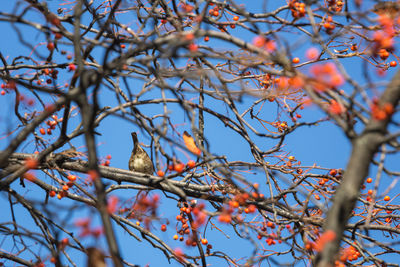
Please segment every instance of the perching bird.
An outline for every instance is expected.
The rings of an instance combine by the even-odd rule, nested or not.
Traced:
[[[129,170],[143,173],[148,174],[153,174],[154,172],[154,167],[152,162],[149,156],[144,149],[140,146],[138,141],[137,134],[134,132],[131,133],[132,137],[134,146],[129,162]]]

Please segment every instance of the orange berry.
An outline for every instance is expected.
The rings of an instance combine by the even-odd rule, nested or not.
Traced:
[[[247,207],[249,208],[247,208],[249,213],[254,213],[256,210],[256,206],[252,204]]]
[[[198,45],[193,43],[189,44],[188,47],[189,51],[194,52],[196,52],[198,49]]]
[[[91,181],[94,181],[99,178],[99,173],[95,170],[89,170],[87,173]]]
[[[165,224],[162,224],[161,227],[161,231],[164,232],[168,229],[167,228]]]
[[[54,36],[56,40],[57,38],[57,40],[62,38],[62,34],[60,33],[55,33]]]
[[[294,57],[296,58],[293,58],[292,62],[295,64],[297,64],[301,61],[300,60],[298,57]]]
[[[195,161],[191,160],[189,160],[187,164],[188,168],[194,168],[196,164]]]
[[[36,179],[36,177],[33,173],[27,172],[23,174],[23,178],[29,180],[27,181],[34,182]]]
[[[316,200],[320,200],[320,196],[316,194],[315,197]]]
[[[46,133],[45,129],[44,128],[40,128],[40,130],[39,130],[42,135],[45,135]]]
[[[390,64],[391,67],[396,67],[397,66],[397,62],[395,61],[391,61]]]
[[[384,60],[388,58],[390,54],[389,53],[386,49],[380,49],[378,52],[378,54],[382,60]]]
[[[385,196],[384,199],[384,201],[389,201],[390,199],[390,197],[389,196]]]
[[[204,39],[205,42],[208,42],[209,40],[209,36],[205,36]]]
[[[337,170],[335,169],[331,169],[329,173],[331,176],[336,176],[337,174]]]
[[[366,181],[367,183],[371,183],[372,182],[372,178],[367,178]]]
[[[68,70],[71,71],[75,71],[76,69],[76,65],[75,65],[71,63],[71,64],[68,65]]]
[[[49,13],[46,17],[47,21],[48,21],[55,26],[59,27],[61,25],[61,21],[60,20],[55,14],[51,13]]]
[[[184,170],[185,166],[183,163],[179,163],[174,165],[174,170],[179,173],[180,173]]]
[[[275,224],[274,223],[269,221],[268,223],[267,221],[267,227],[269,227],[273,229],[275,228]]]
[[[239,16],[234,16],[233,19],[234,21],[238,21],[239,20]]]
[[[38,161],[36,159],[32,158],[28,158],[25,162],[25,166],[29,169],[33,169],[37,168],[38,165]]]
[[[53,51],[55,47],[54,43],[50,42],[47,44],[47,48],[49,51]]]
[[[0,93],[1,95],[5,95],[6,93],[3,89]]]
[[[68,191],[69,189],[68,185],[63,185],[62,189],[65,191]]]
[[[123,50],[126,46],[125,44],[121,44],[120,46]]]
[[[325,22],[324,25],[323,25],[325,29],[330,29],[331,28],[331,24],[329,22]]]
[[[310,48],[306,51],[306,57],[310,60],[316,60],[318,58],[319,54],[320,53],[318,49],[314,47]]]
[[[75,181],[77,177],[74,175],[68,175],[67,178],[69,181]]]
[[[262,36],[256,36],[253,40],[253,45],[255,45],[257,47],[261,48],[266,42],[265,38]]]
[[[56,194],[57,193],[53,190],[52,189],[49,193],[50,198],[51,197],[54,197]]]
[[[165,175],[164,171],[160,170],[157,171],[157,176],[162,177]]]
[[[238,208],[239,207],[239,203],[236,201],[231,201],[230,200],[229,205],[234,208]]]
[[[204,238],[204,239],[201,240],[201,242],[203,245],[207,245],[208,244],[208,240]]]

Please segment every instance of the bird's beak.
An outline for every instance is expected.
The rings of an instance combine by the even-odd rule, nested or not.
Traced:
[[[136,132],[132,132],[131,134],[134,144],[137,140],[137,136]]]

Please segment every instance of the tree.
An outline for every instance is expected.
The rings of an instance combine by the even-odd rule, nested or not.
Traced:
[[[1,100],[2,105],[0,167],[2,249],[0,253],[1,263],[7,266],[83,265],[82,256],[88,255],[88,266],[102,266],[105,262],[119,266],[158,261],[187,266],[228,265],[261,265],[265,261],[271,264],[330,266],[395,266],[398,255],[398,201],[393,190],[399,176],[395,162],[398,158],[398,104],[400,97],[400,74],[397,70],[397,42],[400,22],[398,2],[330,1],[248,1],[242,4],[231,1],[200,0],[144,1],[103,0],[54,1],[20,0],[0,13],[6,39],[1,52]],[[313,158],[314,164],[305,164],[292,152],[299,149],[291,140],[311,135],[315,146],[321,132],[326,135],[335,128],[341,130],[341,136],[332,137],[340,146],[349,141],[349,155],[339,154],[340,159],[348,158],[348,164],[340,167],[335,159],[326,166],[320,164],[321,158]],[[150,156],[155,168],[155,174],[128,171],[128,161],[132,147],[130,132],[136,132],[141,146]],[[150,244],[165,259],[145,258],[143,244]]]

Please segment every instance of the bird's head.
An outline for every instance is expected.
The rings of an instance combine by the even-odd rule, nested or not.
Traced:
[[[137,135],[137,133],[136,132],[132,132],[131,134],[133,142],[135,143],[133,144],[136,144],[138,140]]]

